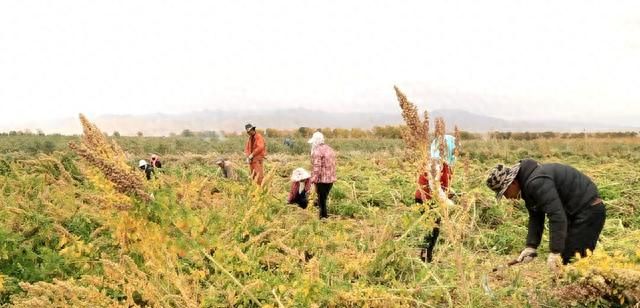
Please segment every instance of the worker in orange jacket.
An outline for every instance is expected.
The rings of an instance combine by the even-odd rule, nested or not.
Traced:
[[[256,132],[256,127],[249,123],[245,125],[245,129],[249,137],[246,144],[245,149],[246,162],[248,163],[252,179],[258,184],[261,185],[263,180],[264,175],[263,168],[263,162],[267,152],[266,148],[266,144],[264,138],[260,133]]]

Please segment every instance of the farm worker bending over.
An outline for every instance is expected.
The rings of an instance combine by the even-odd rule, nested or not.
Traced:
[[[235,168],[232,162],[228,161],[225,157],[221,157],[217,159],[215,163],[219,166],[222,171],[223,177],[228,179],[237,180],[237,177],[235,172]]]
[[[160,160],[159,159],[158,155],[154,154],[152,154],[150,159],[151,163],[151,166],[155,168],[162,168],[162,164]]]
[[[440,188],[438,192],[443,196],[447,197],[452,175],[452,168],[455,161],[455,138],[450,135],[444,135],[444,159],[440,159],[440,148],[438,138],[434,139],[430,146],[431,158],[442,162],[440,165]],[[433,252],[439,233],[440,218],[436,218],[436,227],[424,237],[425,241],[421,253],[421,259],[426,262],[432,262]],[[426,201],[432,199],[432,184],[430,185],[426,171],[424,171],[419,174],[418,181],[419,187],[415,193],[415,202],[421,204]],[[431,168],[428,164],[423,168]]]
[[[267,153],[266,146],[264,138],[260,133],[256,132],[256,127],[251,124],[246,124],[245,129],[249,137],[246,144],[245,149],[246,161],[249,166],[251,176],[254,181],[259,185],[261,185],[263,180],[264,175],[263,170],[263,161]]]
[[[328,218],[327,207],[327,199],[334,182],[336,181],[336,155],[334,151],[329,145],[325,144],[324,137],[321,132],[315,132],[312,137],[308,142],[311,146],[312,170],[311,183],[315,185],[316,191],[318,195],[318,204],[320,208],[320,219]]]
[[[284,139],[283,144],[290,148],[291,149],[293,148],[295,143],[292,139],[287,137],[287,138]]]
[[[597,188],[590,178],[574,168],[570,166],[557,163],[541,164],[531,159],[525,159],[511,167],[499,165],[492,169],[486,183],[495,193],[498,200],[504,195],[507,199],[524,199],[529,215],[528,232],[525,249],[521,253],[517,260],[521,262],[529,262],[537,255],[536,250],[540,243],[544,227],[545,214],[549,218],[550,241],[550,253],[547,259],[547,265],[554,271],[560,270],[561,264],[567,264],[577,252],[584,258],[588,250],[594,250],[605,221],[606,210],[602,200],[599,196]]]
[[[139,163],[139,167],[143,172],[144,170],[147,180],[150,180],[153,173],[154,174],[155,174],[153,166],[149,164],[146,160],[140,160]]]
[[[311,188],[311,183],[310,178],[311,176],[308,171],[303,168],[296,168],[293,172],[291,178],[291,187],[289,195],[287,200],[289,204],[296,204],[303,209],[307,209],[306,208],[308,204],[308,199]]]

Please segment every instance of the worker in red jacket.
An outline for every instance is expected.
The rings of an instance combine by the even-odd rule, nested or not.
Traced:
[[[311,190],[311,175],[308,171],[303,168],[296,168],[293,172],[291,176],[291,186],[289,195],[287,200],[288,204],[297,204],[301,208],[305,210],[308,205],[308,201]]]
[[[436,192],[447,198],[449,194],[452,175],[452,166],[455,162],[454,150],[455,148],[455,137],[446,134],[443,139],[444,141],[444,150],[443,157],[440,157],[440,151],[439,140],[435,139],[431,145],[431,159],[436,160],[440,168],[439,172],[440,176],[440,187],[441,191]],[[436,218],[436,225],[431,231],[425,235],[423,247],[421,253],[421,259],[426,262],[432,262],[433,251],[439,235],[440,218]],[[415,193],[415,203],[422,204],[433,198],[433,193],[428,178],[426,170],[419,170],[420,174],[418,178],[418,188]],[[423,168],[429,168],[428,165]],[[437,176],[435,173],[433,176]]]

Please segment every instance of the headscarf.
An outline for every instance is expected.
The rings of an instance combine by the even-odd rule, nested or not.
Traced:
[[[520,163],[519,163],[511,167],[507,167],[501,164],[498,165],[492,169],[486,181],[487,186],[495,192],[496,192],[496,199],[500,199],[509,186],[515,179],[519,171],[520,167]]]
[[[456,160],[455,155],[455,150],[454,152],[456,146],[455,141],[455,137],[449,135],[445,135],[444,138],[445,147],[444,152],[444,160],[449,166],[453,166]],[[436,159],[440,159],[439,138],[435,138],[431,144],[430,149],[431,153],[431,157]]]
[[[317,146],[324,144],[324,135],[320,132],[314,132],[314,134],[312,136],[308,141],[309,144],[311,144],[311,153],[312,155]]]

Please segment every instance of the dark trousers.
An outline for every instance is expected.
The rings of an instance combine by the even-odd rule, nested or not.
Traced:
[[[318,205],[320,209],[320,219],[326,218],[328,217],[327,208],[327,201],[329,193],[332,187],[333,183],[317,183],[315,184],[316,188],[316,191],[318,195]]]
[[[300,208],[305,209],[306,209],[308,205],[308,201],[306,191],[303,191],[303,192],[296,195],[292,202],[293,203],[297,204]]]
[[[437,242],[438,237],[440,229],[439,228],[441,222],[441,218],[436,218],[436,226],[430,232],[425,235],[424,240],[424,244],[422,249],[421,258],[426,262],[431,262],[433,255],[433,250]],[[423,202],[421,199],[415,198],[416,203],[422,204]]]
[[[595,249],[599,236],[603,228],[606,216],[606,209],[603,203],[599,203],[595,205],[589,205],[585,208],[572,216],[568,217],[567,237],[565,243],[565,249],[562,253],[563,263],[566,264],[578,253],[585,258],[587,249],[591,251]]]

